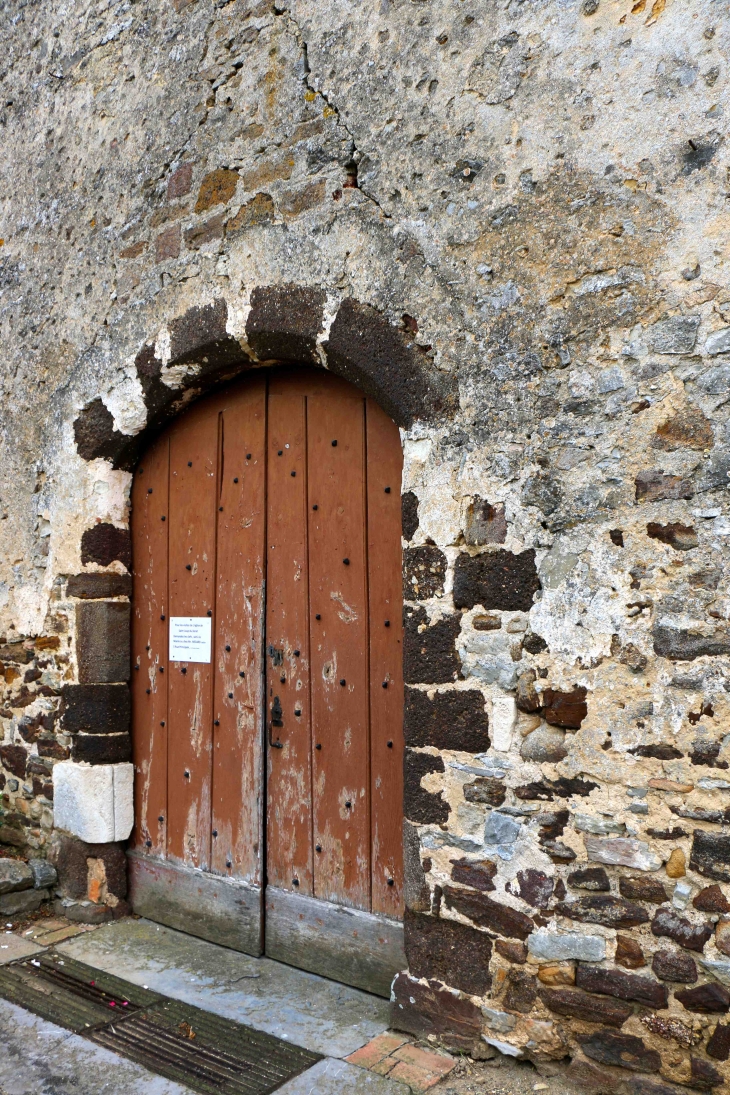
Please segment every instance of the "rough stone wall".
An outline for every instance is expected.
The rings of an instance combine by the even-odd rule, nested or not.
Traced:
[[[322,362],[378,392],[402,428],[405,454],[407,939],[410,972],[395,983],[397,1022],[468,1047],[482,1035],[506,1052],[573,1059],[578,1073],[604,1087],[644,1095],[721,1086],[730,1053],[730,847],[727,398],[730,381],[730,286],[728,282],[727,5],[716,0],[453,0],[326,1],[14,2],[1,4],[0,324],[1,328],[0,656],[3,666],[0,839],[46,851],[52,828],[52,767],[58,759],[110,764],[126,759],[125,664],[96,654],[100,634],[119,652],[128,597],[128,497],[136,453],[150,431],[204,387],[251,364],[286,357]],[[278,323],[276,296],[255,300],[257,286],[309,289]]]

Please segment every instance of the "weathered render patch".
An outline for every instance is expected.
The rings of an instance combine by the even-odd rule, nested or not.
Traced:
[[[730,302],[726,255],[728,144],[722,137],[729,31],[710,0],[686,6],[614,0],[577,4],[348,5],[186,2],[99,6],[19,5],[4,34],[0,224],[0,321],[4,338],[0,512],[0,730],[0,841],[57,863],[59,909],[109,916],[125,911],[124,825],[110,814],[109,772],[129,772],[130,477],[148,441],[207,389],[284,361],[327,367],[374,396],[401,427],[404,452],[406,934],[409,966],[393,983],[395,1025],[469,1051],[479,1041],[533,1060],[570,1056],[576,1079],[634,1095],[717,1089],[728,1082],[730,981],[730,600],[728,595]],[[100,804],[88,817],[68,807],[69,788],[89,785],[76,804]]]

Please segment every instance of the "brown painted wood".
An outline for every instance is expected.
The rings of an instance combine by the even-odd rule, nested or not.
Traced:
[[[270,379],[268,407],[267,650],[267,730],[283,747],[268,746],[268,793],[267,826],[269,884],[311,895],[313,891],[313,871],[310,691],[309,664],[309,590],[307,524],[307,383],[288,373]],[[271,727],[273,705],[280,706],[282,727]]]
[[[370,811],[368,645],[368,599],[367,592],[364,397],[349,385],[331,380],[316,386],[308,398],[310,621],[312,723],[315,740],[313,755],[313,837],[323,850],[315,855],[315,897],[363,909],[370,908]]]
[[[372,912],[393,916],[403,916],[403,899],[402,799],[403,795],[403,660],[401,510],[402,452],[398,427],[372,400],[367,400],[367,439],[368,558],[370,635],[370,705],[372,852]]]
[[[250,383],[234,388],[211,404],[210,413],[220,415],[221,462],[218,479],[216,593],[214,641],[214,695],[211,869],[261,886],[263,847],[262,823],[263,803],[261,776],[263,765],[261,718],[263,699],[263,639],[266,470],[266,377],[261,375]]]
[[[201,911],[198,926],[186,929],[213,939],[219,929],[257,954],[261,947],[262,895],[265,880],[271,893],[311,903],[314,924],[322,903],[381,918],[384,924],[402,916],[402,590],[401,591],[400,484],[402,458],[398,431],[390,419],[351,385],[324,372],[300,369],[261,374],[205,400],[177,420],[147,454],[133,484],[134,624],[133,730],[137,773],[135,855],[158,865],[168,858],[173,873],[145,874],[139,900],[175,918],[175,863],[213,874],[191,875],[177,922],[195,918],[194,877],[245,887],[246,926],[221,928],[241,896],[236,889],[220,891],[226,912]],[[170,616],[212,616],[212,663],[167,664]],[[277,946],[294,955],[300,945],[279,914],[270,934]],[[348,949],[341,950],[337,975],[347,982]],[[266,733],[277,699],[281,725]]]
[[[170,616],[205,616],[214,610],[218,465],[221,417],[204,402],[190,409],[170,433],[170,511],[169,570]],[[212,663],[169,663],[168,854],[192,866],[208,869],[210,865],[211,823]]]
[[[133,670],[131,682],[133,725],[137,730],[133,736],[133,758],[135,770],[135,825],[133,844],[144,853],[164,856],[166,849],[167,790],[167,632],[168,566],[169,439],[163,436],[147,453],[135,477],[132,490],[133,570],[132,651]]]

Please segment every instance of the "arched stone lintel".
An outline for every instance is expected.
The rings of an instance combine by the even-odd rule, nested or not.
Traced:
[[[326,294],[320,289],[291,285],[254,288],[245,333],[250,355],[227,330],[228,306],[222,297],[205,306],[195,306],[169,323],[170,359],[166,367],[196,365],[196,370],[175,389],[162,382],[163,362],[156,356],[154,342],[144,343],[135,361],[147,409],[147,423],[142,432],[132,437],[114,429],[113,417],[99,396],[86,405],[73,424],[78,453],[87,460],[98,458],[110,460],[116,469],[132,470],[151,439],[189,403],[191,391],[200,396],[222,382],[229,381],[262,362],[301,362],[321,368],[317,339],[324,334]],[[322,346],[329,370],[354,384],[375,400],[403,428],[418,420],[432,420],[452,413],[456,402],[455,385],[437,371],[428,357],[405,332],[395,327],[373,307],[346,297],[340,304]]]

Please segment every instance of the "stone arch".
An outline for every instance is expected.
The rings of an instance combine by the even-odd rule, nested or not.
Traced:
[[[418,346],[408,332],[397,328],[374,308],[348,297],[334,303],[323,290],[293,285],[255,287],[250,296],[250,309],[240,341],[229,332],[229,307],[224,298],[190,309],[170,322],[167,331],[168,346],[162,358],[159,342],[147,341],[136,354],[135,363],[147,410],[147,424],[137,435],[127,435],[115,430],[113,416],[99,396],[86,406],[73,423],[77,450],[86,459],[108,459],[117,469],[132,470],[151,438],[196,397],[263,364],[300,363],[327,369],[351,382],[377,401],[399,426],[408,428],[416,420],[431,420],[450,414],[455,406],[455,383],[436,369],[425,347]],[[176,387],[164,382],[163,373],[176,368],[180,377]]]

